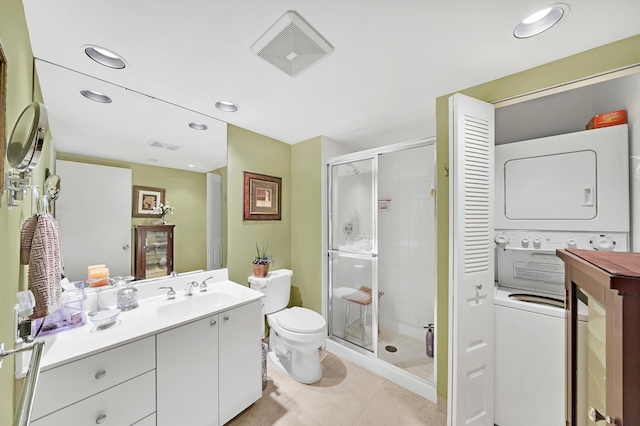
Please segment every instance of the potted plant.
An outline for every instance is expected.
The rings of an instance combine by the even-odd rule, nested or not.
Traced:
[[[273,257],[271,254],[267,253],[268,245],[262,247],[262,251],[258,246],[256,241],[256,250],[257,254],[253,257],[252,261],[252,265],[253,273],[255,277],[265,277],[268,273],[270,263],[273,261]]]

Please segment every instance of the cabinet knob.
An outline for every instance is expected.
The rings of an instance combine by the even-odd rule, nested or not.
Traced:
[[[588,418],[593,422],[598,422],[603,420],[608,424],[615,424],[614,420],[609,416],[605,416],[600,413],[593,407],[589,407],[587,414],[588,414]]]
[[[96,371],[95,377],[97,380],[101,379],[106,375],[106,371],[105,370],[101,370],[97,372]]]
[[[217,324],[216,320],[211,320],[210,325],[212,327],[213,327]]]
[[[106,414],[100,414],[96,419],[96,424],[101,424],[105,422],[107,417]]]
[[[223,319],[225,320],[223,321],[228,321],[229,320],[229,316],[228,315],[224,315]]]

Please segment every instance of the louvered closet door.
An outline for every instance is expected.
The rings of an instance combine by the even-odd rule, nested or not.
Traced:
[[[493,336],[494,252],[492,243],[493,227],[494,109],[492,105],[457,93],[450,98],[450,248],[449,264],[450,320],[449,425],[493,425]]]

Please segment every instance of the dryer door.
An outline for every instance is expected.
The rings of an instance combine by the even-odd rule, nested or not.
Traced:
[[[596,152],[589,150],[584,150],[510,160],[504,164],[504,186],[505,214],[508,219],[517,220],[537,219],[542,220],[584,220],[593,219],[597,215],[596,200],[596,161]]]

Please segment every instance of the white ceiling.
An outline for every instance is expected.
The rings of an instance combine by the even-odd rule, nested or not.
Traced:
[[[52,136],[59,151],[149,164],[149,158],[157,159],[156,165],[178,168],[194,163],[200,172],[221,166],[227,156],[219,123],[229,123],[292,144],[320,135],[361,148],[435,135],[435,97],[498,78],[640,33],[640,0],[572,0],[569,14],[551,30],[531,39],[519,40],[511,35],[516,24],[533,11],[550,3],[536,0],[396,0],[270,0],[221,1],[217,0],[118,0],[104,1],[68,0],[23,0],[34,56],[45,102],[50,108]],[[334,53],[294,78],[251,53],[250,46],[288,10],[295,10],[335,48]],[[85,56],[83,45],[92,44],[114,50],[126,60],[128,66],[121,70],[103,67]],[[94,104],[79,96],[79,89],[94,88],[113,97],[112,104]],[[213,106],[217,100],[232,100],[241,107],[236,113],[223,113]],[[172,152],[144,145],[150,138],[185,147]],[[189,121],[206,121],[214,128],[200,133],[186,127]]]

